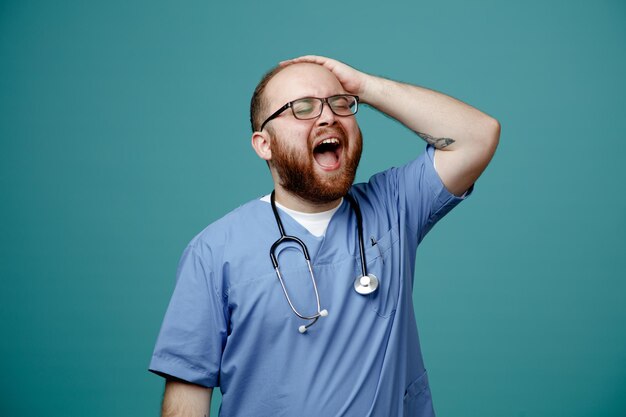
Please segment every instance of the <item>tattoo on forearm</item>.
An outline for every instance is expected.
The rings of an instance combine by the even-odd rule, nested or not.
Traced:
[[[451,138],[436,138],[432,136],[425,133],[415,131],[415,133],[427,142],[433,146],[437,149],[442,149],[447,147],[456,141]]]

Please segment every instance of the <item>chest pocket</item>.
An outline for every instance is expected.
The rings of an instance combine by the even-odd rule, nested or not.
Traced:
[[[391,316],[395,311],[397,306],[401,284],[401,278],[398,273],[399,269],[399,239],[398,232],[393,228],[381,236],[364,236],[365,240],[367,269],[368,274],[374,274],[377,278],[379,282],[378,290],[373,293],[363,296],[368,298],[368,304],[380,317],[387,318]],[[361,275],[360,262],[360,258],[356,263],[355,277]]]

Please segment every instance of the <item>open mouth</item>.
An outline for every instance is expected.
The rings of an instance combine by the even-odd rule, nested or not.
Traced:
[[[341,144],[338,138],[328,138],[320,142],[313,150],[313,154],[316,161],[323,169],[328,170],[337,169],[340,164]]]

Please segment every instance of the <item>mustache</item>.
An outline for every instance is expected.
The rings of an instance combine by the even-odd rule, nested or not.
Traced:
[[[334,127],[321,127],[313,133],[312,138],[312,142],[315,143],[318,139],[331,136],[339,139],[343,142],[347,141],[348,136],[345,130],[340,126]]]

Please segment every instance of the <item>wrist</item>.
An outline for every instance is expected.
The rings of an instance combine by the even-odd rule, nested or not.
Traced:
[[[360,102],[369,105],[376,106],[377,98],[381,95],[384,88],[383,84],[385,80],[382,78],[367,74],[363,74],[365,75],[362,85],[363,86],[361,90],[358,94],[360,99]]]

